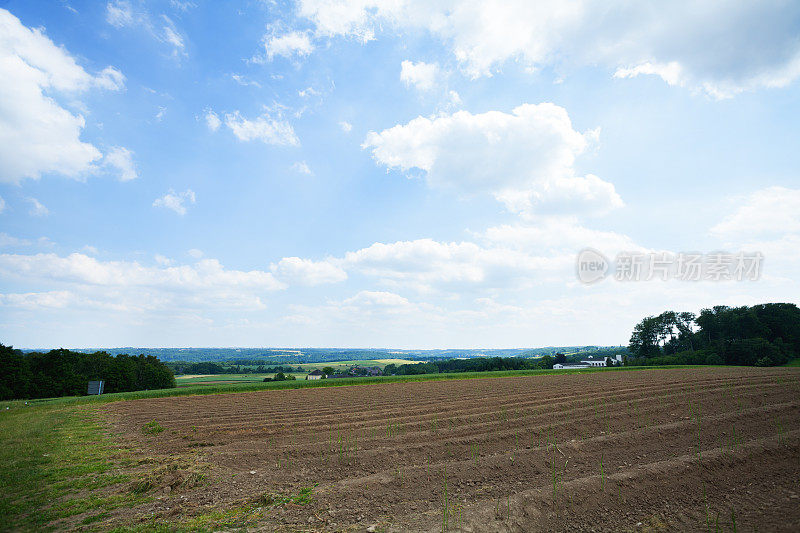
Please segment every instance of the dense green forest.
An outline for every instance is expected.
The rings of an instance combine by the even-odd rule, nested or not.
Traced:
[[[689,312],[666,311],[657,316],[646,317],[635,326],[630,340],[628,364],[641,365],[686,364],[720,364],[754,366],[772,366],[781,365],[800,356],[800,309],[793,303],[771,303],[745,307],[718,306],[701,310],[699,315]]]
[[[113,356],[104,352],[86,354],[63,349],[52,350],[45,353],[37,352],[25,353],[0,344],[0,400],[60,397],[61,396],[86,395],[88,382],[92,380],[105,380],[104,392],[108,393],[176,387],[173,372],[155,357],[147,355],[132,356],[124,354]]]

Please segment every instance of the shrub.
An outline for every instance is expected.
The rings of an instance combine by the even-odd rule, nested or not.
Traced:
[[[143,433],[152,435],[157,434],[164,431],[164,428],[154,419],[149,422],[143,425],[142,429]]]

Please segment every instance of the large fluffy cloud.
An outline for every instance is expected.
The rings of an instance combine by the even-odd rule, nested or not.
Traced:
[[[69,110],[60,103],[59,99],[74,101],[81,93],[95,87],[117,91],[123,87],[124,77],[118,70],[108,67],[95,76],[86,72],[65,49],[54,44],[41,29],[28,29],[10,12],[0,9],[0,100],[0,182],[17,183],[26,178],[38,179],[42,174],[53,172],[77,178],[96,167],[92,165],[103,157],[99,149],[80,138],[85,122],[84,117]]]
[[[213,287],[241,287],[268,290],[280,289],[284,286],[274,278],[271,273],[259,271],[244,271],[226,270],[216,259],[202,259],[194,265],[188,265],[163,268],[143,265],[137,262],[117,261],[102,261],[80,253],[74,253],[67,256],[52,254],[21,255],[17,254],[0,254],[0,270],[9,275],[52,281],[70,281],[94,285],[115,286],[147,286],[171,288],[199,289]]]
[[[533,287],[552,280],[570,281],[574,279],[574,264],[577,253],[585,247],[595,248],[612,257],[618,252],[644,249],[627,236],[616,232],[591,229],[581,225],[574,217],[546,217],[534,223],[496,226],[473,234],[473,241],[445,242],[425,238],[407,241],[381,242],[334,257],[318,261],[294,257],[286,257],[271,265],[271,271],[277,279],[290,285],[316,285],[341,282],[352,278],[351,274],[377,281],[381,286],[410,288],[420,292],[448,293],[456,298],[461,292],[490,291],[497,289]]]
[[[656,0],[445,0],[433,2],[425,0],[299,0],[298,13],[315,23],[318,34],[325,36],[347,35],[367,41],[387,26],[401,31],[424,29],[448,44],[465,71],[473,76],[489,75],[506,61],[517,60],[533,67],[552,66],[562,69],[572,66],[602,64],[622,77],[644,74],[658,74],[669,83],[700,89],[718,97],[726,97],[751,88],[784,86],[800,76],[800,3],[781,0],[742,2],[738,0],[660,2]]]
[[[473,242],[440,242],[429,238],[410,241],[401,241],[390,243],[375,243],[365,248],[346,253],[344,257],[336,261],[343,269],[374,278],[389,286],[406,286],[422,292],[438,291],[449,292],[456,295],[462,292],[506,287],[513,285],[520,287],[529,287],[539,283],[559,270],[567,269],[573,260],[572,256],[557,255],[546,256],[505,246],[488,245],[483,246]]]
[[[376,161],[388,167],[402,170],[421,169],[431,186],[467,193],[490,193],[514,212],[544,214],[574,212],[605,212],[623,204],[612,184],[592,175],[576,176],[573,168],[576,157],[585,150],[595,132],[580,133],[574,130],[566,110],[552,103],[524,104],[507,113],[497,111],[475,114],[464,111],[432,117],[420,117],[380,132],[370,132],[362,146],[371,150]]]

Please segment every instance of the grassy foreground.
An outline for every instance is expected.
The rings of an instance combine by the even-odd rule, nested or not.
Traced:
[[[304,388],[450,379],[465,379],[595,372],[643,370],[658,368],[689,368],[685,367],[622,367],[563,371],[542,370],[440,374],[321,380],[196,386],[95,396],[6,402],[0,404],[0,531],[39,531],[53,529],[109,530],[106,520],[114,508],[137,506],[151,499],[146,492],[137,491],[136,487],[154,466],[128,449],[121,447],[100,416],[103,403],[159,397],[243,392],[259,390]],[[134,530],[158,531],[211,530],[232,525],[229,521],[235,516],[200,516],[191,523],[152,524],[147,522],[132,526]],[[233,514],[247,511],[230,509]]]
[[[128,452],[115,445],[106,428],[97,421],[96,407],[51,405],[5,410],[0,415],[0,498],[0,531],[38,531],[58,528],[61,521],[80,515],[78,522],[87,527],[109,515],[109,511],[119,507],[136,505],[148,499],[129,491],[108,491],[112,486],[129,483],[129,475],[119,473],[120,467],[130,466]]]

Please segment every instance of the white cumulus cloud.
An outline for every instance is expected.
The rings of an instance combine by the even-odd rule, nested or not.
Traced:
[[[143,286],[198,289],[205,287],[222,286],[238,286],[276,290],[284,287],[269,272],[225,270],[216,259],[203,259],[192,265],[161,267],[152,267],[129,261],[102,261],[84,254],[74,253],[67,256],[60,256],[53,254],[22,255],[18,254],[0,254],[0,270],[24,278],[69,281],[93,285],[114,286]]]
[[[620,78],[653,73],[673,85],[687,86],[718,98],[728,97],[743,91],[766,87],[783,87],[800,77],[800,42],[797,38],[800,18],[800,3],[777,0],[742,2],[738,0],[661,2],[656,0],[447,0],[436,2],[423,0],[300,0],[298,13],[313,23],[319,36],[349,36],[366,42],[382,32],[426,31],[447,45],[466,73],[474,77],[489,76],[506,62],[515,61],[530,69],[551,66],[568,69],[575,66],[602,65]]]
[[[573,166],[576,158],[596,135],[594,131],[583,133],[574,130],[566,110],[551,103],[537,104],[524,104],[507,113],[494,111],[478,114],[461,111],[452,114],[417,118],[378,133],[370,132],[362,146],[371,150],[375,160],[386,167],[406,171],[417,169],[424,171],[425,180],[433,187],[454,190],[465,194],[488,193],[503,203],[512,211],[524,214],[602,213],[623,205],[612,184],[592,175],[576,176]]]
[[[482,246],[473,242],[441,242],[431,239],[418,239],[411,241],[400,241],[392,243],[375,243],[368,247],[348,253],[336,263],[347,271],[355,271],[361,274],[377,278],[391,285],[406,285],[420,291],[441,290],[452,290],[457,293],[470,287],[497,288],[514,284],[518,287],[529,286],[545,275],[565,266],[570,261],[558,256],[541,256],[521,250],[503,246]]]
[[[19,254],[0,254],[0,272],[3,276],[25,281],[27,283],[58,282],[66,288],[62,291],[5,295],[1,303],[8,306],[51,307],[60,301],[71,308],[78,306],[75,301],[94,301],[98,305],[116,305],[118,310],[139,310],[166,309],[174,312],[185,308],[202,309],[217,306],[234,308],[261,309],[265,307],[261,299],[262,294],[286,288],[271,273],[257,270],[245,271],[226,269],[217,259],[201,259],[194,264],[173,266],[167,262],[152,266],[130,261],[102,261],[82,253],[74,253],[67,256],[52,254],[23,255]]]
[[[6,10],[0,8],[0,81],[0,135],[0,182],[17,183],[27,178],[37,179],[44,173],[54,173],[79,178],[93,169],[93,164],[103,156],[96,147],[80,138],[85,122],[84,117],[63,107],[60,100],[75,102],[80,94],[94,87],[115,90],[123,89],[125,77],[116,69],[109,67],[94,76],[86,72],[64,48],[56,45],[46,36],[43,29],[31,29],[24,26],[19,19]]]

